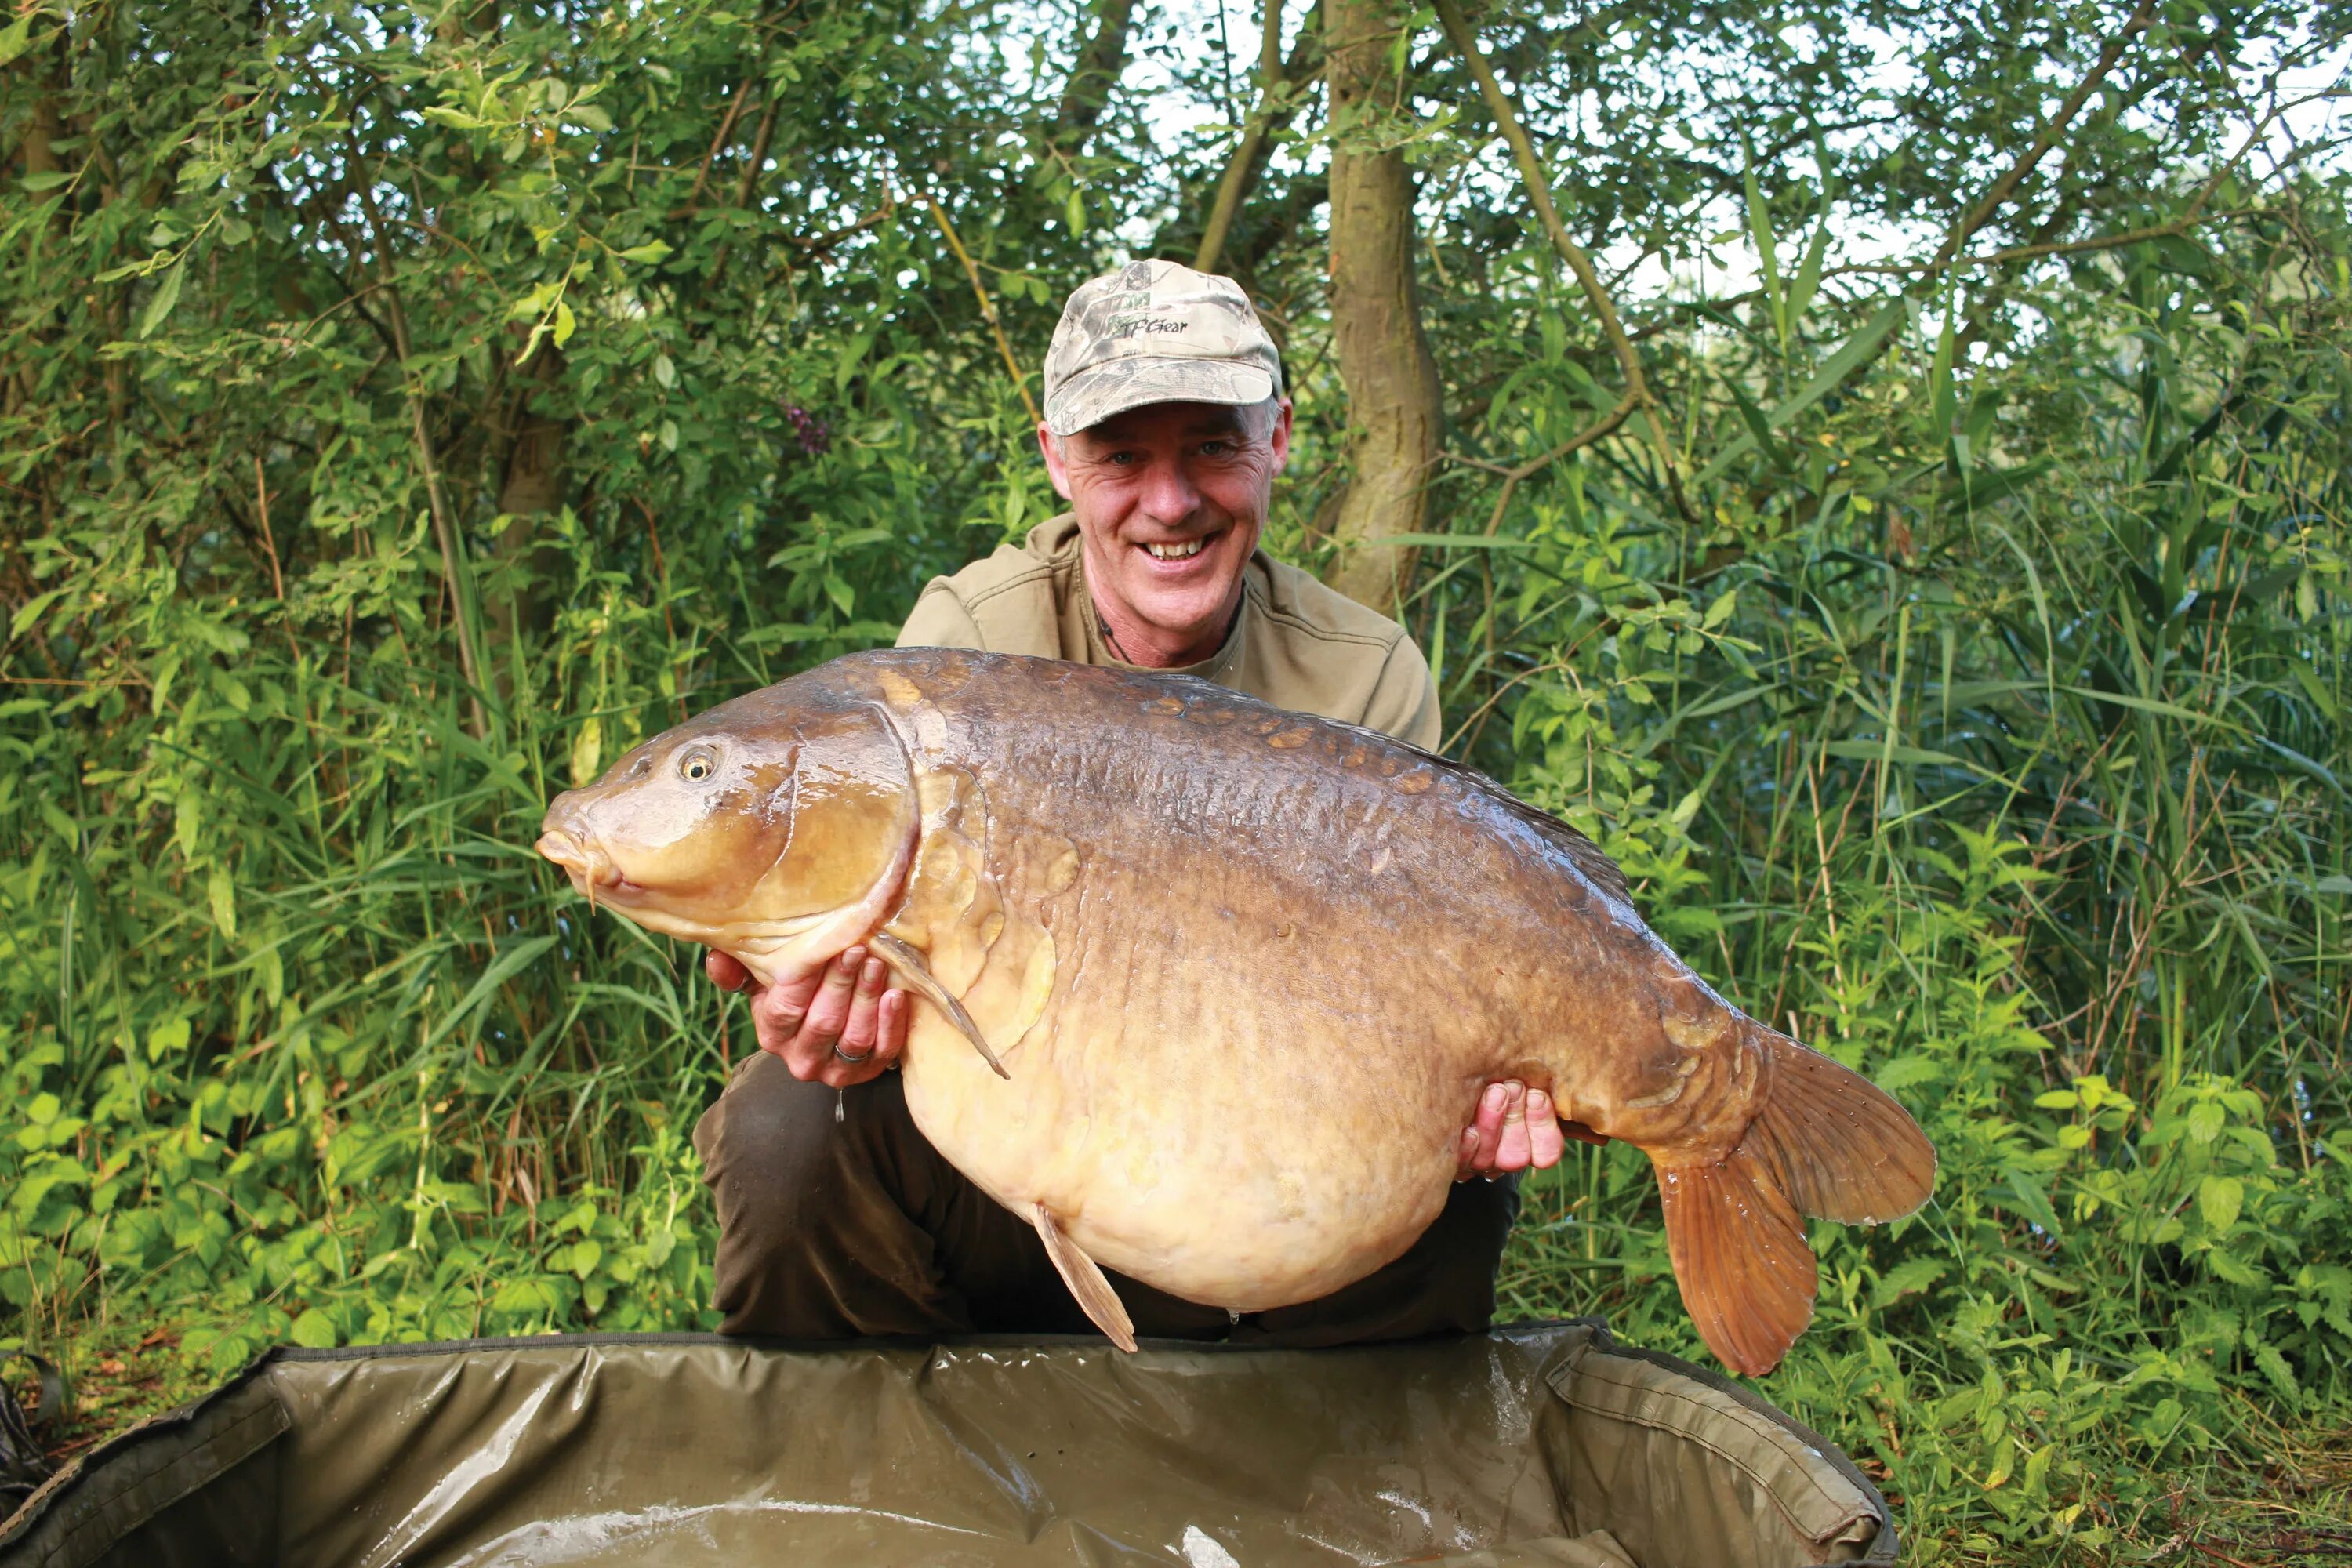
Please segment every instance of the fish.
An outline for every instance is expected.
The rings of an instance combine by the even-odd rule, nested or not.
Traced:
[[[1584,835],[1466,766],[1361,727],[1285,710],[1197,679],[964,650],[909,647],[850,655],[716,707],[628,751],[599,781],[553,800],[536,847],[597,906],[646,928],[730,952],[762,983],[863,943],[917,997],[901,1060],[906,1103],[919,1130],[977,1186],[1035,1227],[1054,1265],[1095,1324],[1124,1350],[1135,1337],[1106,1268],[1190,1300],[1246,1313],[1318,1300],[1400,1257],[1439,1214],[1456,1174],[1459,1142],[1486,1084],[1512,1078],[1549,1093],[1561,1118],[1642,1150],[1656,1169],[1672,1270],[1697,1334],[1725,1365],[1750,1376],[1771,1370],[1811,1321],[1817,1278],[1805,1217],[1870,1226],[1915,1212],[1933,1188],[1936,1152],[1909,1113],[1864,1077],[1741,1012],[1710,988],[1643,922],[1622,871]]]

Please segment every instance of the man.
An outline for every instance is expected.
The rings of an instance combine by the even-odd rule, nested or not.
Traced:
[[[1072,510],[924,591],[898,640],[1191,673],[1297,710],[1364,724],[1432,749],[1441,737],[1437,696],[1424,657],[1401,627],[1257,549],[1274,479],[1287,459],[1293,405],[1281,395],[1279,354],[1236,284],[1154,260],[1087,282],[1069,299],[1045,366],[1045,415],[1036,435],[1052,482]],[[833,963],[776,981],[751,1002],[759,1044],[695,1133],[721,1215],[715,1291],[724,1331],[808,1338],[998,1331],[1090,1331],[1032,1228],[971,1185],[915,1130],[892,1068],[904,1046],[909,998],[885,984],[885,966],[854,947]],[[1439,1218],[1402,1259],[1322,1301],[1235,1318],[1112,1276],[1139,1334],[1312,1345],[1484,1328],[1492,1315],[1494,1269],[1517,1205],[1513,1184],[1488,1181],[1460,1184]],[[1490,1177],[1557,1160],[1563,1135],[1546,1096],[1507,1081],[1465,1108],[1462,1174]],[[731,957],[711,953],[708,971],[722,987],[750,989],[750,976]]]

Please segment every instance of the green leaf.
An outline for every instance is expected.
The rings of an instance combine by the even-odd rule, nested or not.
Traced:
[[[294,1321],[289,1334],[297,1344],[308,1348],[320,1349],[331,1348],[339,1343],[340,1336],[332,1321],[322,1311],[314,1307],[306,1310]]]
[[[625,259],[632,262],[652,264],[662,260],[673,253],[673,247],[666,241],[657,238],[649,242],[621,250],[618,254]]]
[[[1789,286],[1786,311],[1787,330],[1792,334],[1801,323],[1817,291],[1831,237],[1830,208],[1832,193],[1825,184],[1821,214],[1796,277]]]
[[[5,28],[0,28],[0,67],[4,67],[14,61],[29,47],[31,26],[37,13],[28,9]]]
[[[142,339],[149,337],[171,313],[179,299],[186,268],[185,255],[166,271],[142,313],[136,333]]]
[[[678,378],[675,364],[667,353],[656,355],[652,367],[653,378],[665,390],[676,390]]]
[[[574,787],[583,787],[595,780],[602,757],[603,727],[601,716],[592,715],[583,724],[574,741],[570,758],[571,778]]]
[[[22,188],[29,193],[37,193],[54,189],[68,184],[75,177],[72,172],[64,170],[44,170],[23,175],[19,182]]]
[[[2045,1234],[2053,1237],[2060,1235],[2063,1228],[2040,1181],[2029,1173],[2013,1168],[2004,1172],[2006,1190],[2013,1201],[2015,1210]]]
[[[1966,760],[1944,752],[1900,744],[1888,745],[1880,741],[1851,740],[1826,742],[1822,749],[1828,755],[1850,760],[1876,761],[1883,757],[1891,762],[1912,765],[1969,766]]]
[[[191,1021],[185,1016],[174,1016],[153,1025],[147,1033],[146,1048],[151,1063],[186,1049],[192,1038]]]
[[[559,1304],[556,1295],[548,1283],[539,1278],[524,1277],[509,1279],[499,1286],[491,1301],[492,1310],[514,1316],[541,1316],[553,1312]]]
[[[576,318],[567,300],[560,300],[556,303],[552,337],[557,347],[562,348],[569,342],[576,328]]]
[[[1948,1272],[1948,1265],[1944,1259],[1930,1258],[1915,1258],[1902,1263],[1881,1277],[1872,1294],[1872,1307],[1882,1310],[1892,1305],[1906,1296],[1924,1291]]]
[[[1752,145],[1748,147],[1742,175],[1748,221],[1750,236],[1759,255],[1760,269],[1778,337],[1785,349],[1788,342],[1790,328],[1769,207],[1757,179]]]
[[[1367,541],[1360,547],[1365,549],[1407,547],[1463,548],[1505,550],[1528,550],[1536,547],[1534,542],[1524,539],[1497,536],[1415,532],[1388,535]]]
[[[46,609],[65,595],[67,589],[59,588],[47,591],[33,596],[16,609],[10,621],[10,636],[14,637],[22,637],[27,628],[36,623]]]
[[[2224,1247],[2215,1247],[2206,1250],[2200,1255],[2205,1265],[2214,1275],[2230,1283],[2244,1287],[2258,1287],[2265,1283],[2265,1276]]]
[[[461,131],[475,131],[489,128],[491,121],[445,105],[436,104],[426,107],[421,111],[425,118],[440,124]]]
[[[214,922],[225,937],[234,942],[236,934],[236,917],[234,883],[228,867],[217,864],[210,871],[207,882],[207,898]]]
[[[2239,1178],[2223,1175],[2208,1175],[2201,1180],[2198,1191],[2199,1209],[2207,1225],[2215,1231],[2226,1230],[2236,1222],[2242,1209],[2243,1198],[2243,1184]]]
[[[449,1034],[470,1012],[487,999],[502,982],[537,959],[560,940],[553,934],[525,939],[500,951],[454,1009],[430,1032],[425,1045],[428,1050]]]
[[[2300,1407],[2303,1402],[2303,1390],[2287,1362],[2274,1347],[2265,1341],[2254,1344],[2252,1353],[2255,1363],[2290,1405]]]
[[[1869,321],[1824,361],[1813,378],[1799,393],[1767,413],[1767,427],[1778,429],[1834,391],[1845,379],[1874,355],[1880,344],[1907,316],[1907,305],[1899,298],[1884,303]],[[1719,476],[1734,462],[1756,447],[1755,436],[1745,433],[1725,447],[1688,481],[1695,487]]]

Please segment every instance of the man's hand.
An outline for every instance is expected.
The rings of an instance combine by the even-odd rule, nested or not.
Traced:
[[[1456,1181],[1515,1173],[1531,1167],[1540,1169],[1554,1165],[1562,1155],[1566,1136],[1599,1145],[1610,1141],[1579,1122],[1559,1121],[1549,1094],[1514,1079],[1489,1083],[1483,1092],[1472,1124],[1462,1132]]]
[[[887,966],[855,945],[833,960],[783,974],[762,990],[740,961],[715,950],[706,956],[706,973],[722,989],[751,994],[751,1013],[761,1048],[781,1058],[795,1078],[840,1089],[868,1081],[896,1063],[904,1048],[910,998],[903,990],[887,987]]]

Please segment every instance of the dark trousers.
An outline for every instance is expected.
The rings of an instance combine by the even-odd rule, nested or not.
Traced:
[[[897,1073],[841,1093],[793,1079],[780,1059],[754,1052],[698,1124],[694,1139],[720,1215],[715,1291],[723,1332],[819,1339],[871,1336],[935,1337],[976,1331],[1047,1333],[1095,1331],[1054,1269],[1033,1226],[991,1199],[953,1168],[913,1125]],[[1518,1205],[1514,1181],[1459,1183],[1439,1217],[1402,1257],[1366,1279],[1317,1301],[1231,1319],[1224,1310],[1185,1301],[1116,1274],[1108,1276],[1141,1335],[1304,1347],[1485,1330],[1493,1316],[1495,1269]]]

